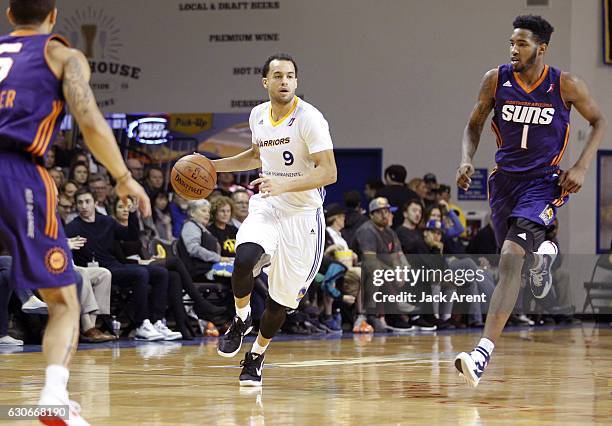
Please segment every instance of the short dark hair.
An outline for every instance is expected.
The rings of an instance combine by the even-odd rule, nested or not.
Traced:
[[[84,195],[84,194],[88,194],[90,195],[95,199],[92,192],[88,186],[83,186],[76,191],[74,197],[75,202],[77,201],[78,197]]]
[[[38,24],[42,23],[55,7],[55,0],[10,0],[9,5],[12,14],[17,24],[23,25],[32,24]]]
[[[262,77],[267,77],[270,67],[270,63],[274,60],[284,61],[288,61],[292,62],[295,70],[296,78],[298,73],[298,67],[296,62],[293,57],[288,54],[284,53],[277,53],[269,57],[267,60],[266,60],[262,69]]]
[[[352,191],[345,192],[343,195],[344,206],[350,209],[354,209],[360,206],[361,204],[361,194],[356,190],[350,190]]]
[[[417,199],[414,198],[409,200],[403,205],[402,212],[405,212],[411,206],[409,205],[415,204],[419,206],[420,206],[422,211],[424,210],[424,206],[422,202],[418,199]]]
[[[536,15],[521,15],[516,17],[513,23],[513,28],[516,29],[518,28],[523,29],[530,30],[539,43],[544,43],[548,44],[554,29],[549,22],[540,16]]]
[[[406,177],[407,175],[407,171],[405,167],[401,165],[395,164],[386,168],[384,173],[385,177],[390,179],[396,182],[405,182]]]

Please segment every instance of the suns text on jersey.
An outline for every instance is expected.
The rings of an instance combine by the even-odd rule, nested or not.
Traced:
[[[523,102],[515,102],[509,101],[503,105],[501,113],[502,119],[505,121],[526,124],[537,124],[546,125],[551,124],[555,113],[555,108],[550,104]]]

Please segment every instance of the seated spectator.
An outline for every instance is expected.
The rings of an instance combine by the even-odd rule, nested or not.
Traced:
[[[403,207],[402,212],[404,219],[402,225],[395,229],[403,250],[406,255],[413,254],[422,254],[430,252],[424,242],[422,232],[418,227],[422,219],[423,213],[423,206],[419,199],[414,199],[407,202]]]
[[[369,179],[365,184],[364,191],[363,191],[367,201],[369,201],[377,197],[377,194],[380,189],[384,187],[384,183],[379,179]]]
[[[424,175],[423,180],[426,186],[426,192],[424,197],[425,207],[427,208],[432,204],[436,203],[436,196],[439,186],[436,175],[432,173],[428,173]]]
[[[144,175],[144,165],[139,159],[135,158],[129,158],[126,163],[128,169],[131,173],[133,178],[140,183],[142,183]]]
[[[162,169],[158,166],[149,166],[146,171],[145,176],[144,188],[151,199],[153,199],[156,193],[163,190],[165,181],[164,177],[164,173]]]
[[[233,173],[229,172],[219,172],[217,175],[217,186],[216,190],[220,191],[221,195],[229,197],[235,188],[235,177]]]
[[[417,198],[420,200],[423,205],[425,205],[426,199],[428,192],[428,188],[426,183],[420,178],[414,178],[409,181],[407,185],[411,190],[417,194]]]
[[[58,204],[57,208],[61,221],[64,226],[70,222],[77,216],[74,203],[66,194],[62,192],[58,196]]]
[[[233,211],[232,219],[230,223],[237,228],[240,228],[240,226],[244,221],[248,215],[249,207],[249,202],[250,196],[246,189],[238,188],[233,192],[231,197],[233,201],[235,207]]]
[[[397,266],[401,267],[408,266],[407,261],[401,250],[401,245],[395,232],[389,226],[392,212],[390,203],[383,197],[378,197],[369,202],[369,212],[370,220],[359,227],[356,232],[352,248],[357,254],[362,263],[362,274],[368,278],[372,276],[374,270],[393,269]],[[374,327],[375,331],[385,331],[389,329],[388,320],[393,321],[396,328],[410,328],[409,320],[403,315],[385,315],[385,308],[380,304],[376,304],[372,295],[372,287],[367,284],[364,294],[364,300],[371,309],[377,312],[368,318],[368,322]],[[407,313],[413,310],[414,306],[404,303],[396,303],[394,307],[400,312]],[[397,293],[397,288],[390,284],[384,285],[385,291],[389,293]]]
[[[95,175],[91,175],[89,179],[89,188],[94,196],[95,201],[96,205],[96,211],[103,215],[109,215],[111,208],[111,201],[109,197],[110,193],[110,187],[107,181],[102,175],[97,174]]]
[[[65,178],[64,174],[61,168],[59,167],[53,167],[47,170],[49,174],[53,180],[58,190],[59,191],[64,182]]]
[[[168,193],[164,191],[158,191],[152,199],[152,215],[157,234],[162,241],[169,243],[175,239],[172,233],[173,224],[169,206]]]
[[[172,234],[174,238],[179,239],[181,235],[181,231],[183,227],[184,222],[188,219],[187,208],[188,210],[188,201],[179,195],[174,193],[171,200],[169,207],[170,213],[172,220]]]
[[[179,255],[187,268],[191,276],[194,281],[208,281],[207,274],[211,269],[214,263],[221,262],[228,262],[232,260],[226,257],[222,257],[220,244],[216,237],[207,229],[210,218],[210,204],[207,200],[189,201],[187,210],[189,219],[184,222],[179,241],[177,247]]]
[[[96,327],[96,320],[98,315],[110,315],[111,272],[107,269],[93,266],[83,267],[79,266],[75,266],[75,273],[81,276],[82,282],[82,288],[79,295],[79,299],[81,306],[81,335],[85,341],[93,343],[100,343],[115,340],[116,336],[110,334],[102,331]],[[86,238],[79,236],[67,239],[69,248],[73,251],[78,250],[85,244]]]
[[[341,232],[342,236],[347,242],[350,245],[353,239],[354,233],[359,226],[368,221],[368,217],[364,214],[365,212],[361,206],[361,196],[359,192],[355,190],[349,191],[343,194],[345,210],[345,222],[344,227]]]
[[[357,267],[357,255],[350,249],[348,244],[341,234],[345,221],[346,214],[344,209],[339,203],[332,203],[326,207],[325,211],[326,231],[326,238],[324,255],[330,256],[337,261],[342,262],[347,269],[344,275],[341,288],[343,296],[343,301],[350,305],[355,305],[355,314],[352,320],[354,333],[368,333],[373,332],[373,328],[367,323],[361,290],[361,268]],[[334,329],[336,325],[332,316],[333,300],[328,293],[324,293],[324,317],[323,322],[330,328]]]
[[[75,194],[79,187],[78,186],[75,182],[69,180],[69,181],[64,182],[64,183],[60,189],[60,194],[64,194],[75,206],[75,197],[74,199]]]
[[[68,179],[76,184],[78,188],[80,188],[87,185],[89,178],[89,169],[87,163],[81,161],[78,162],[74,163],[69,172]]]
[[[464,231],[461,235],[461,237],[467,238],[467,223],[465,215],[462,209],[457,205],[451,202],[451,190],[450,186],[441,183],[435,191],[435,202],[439,204],[444,201],[448,207],[448,211],[453,211],[457,216],[460,222],[464,229]]]
[[[97,262],[103,267],[111,271],[112,277],[112,285],[131,287],[134,292],[136,309],[135,316],[137,328],[135,338],[145,340],[175,340],[177,334],[166,327],[161,320],[167,307],[168,273],[166,269],[160,267],[139,265],[125,265],[119,262],[113,252],[115,240],[133,240],[138,238],[138,234],[133,231],[137,226],[126,227],[121,225],[111,217],[96,213],[93,195],[87,188],[82,188],[75,195],[79,216],[66,226],[66,234],[68,238],[80,236],[86,238],[86,243],[78,250],[73,252],[75,263],[80,266],[86,266],[90,263]],[[130,220],[137,221],[136,215],[131,215]],[[151,288],[151,299],[149,299],[149,288]]]
[[[417,194],[406,185],[405,181],[407,174],[405,167],[401,165],[392,165],[387,167],[384,174],[385,186],[377,191],[377,196],[386,198],[393,207],[397,209],[393,216],[392,228],[395,228],[403,222],[403,215],[401,209],[405,203],[412,199],[417,198]]]
[[[21,340],[15,339],[8,334],[8,314],[9,302],[12,292],[12,288],[10,284],[10,272],[11,258],[7,256],[2,256],[0,259],[0,346],[21,346],[25,343]]]
[[[44,166],[48,171],[56,166],[56,148],[52,145],[47,151],[45,155],[44,156]]]
[[[233,215],[234,207],[232,200],[229,197],[221,196],[211,203],[211,215],[212,219],[210,224],[207,228],[217,239],[221,247],[221,251],[220,253],[222,257],[235,257],[236,253],[235,251],[236,237],[238,230],[238,228],[230,224],[231,219]]]

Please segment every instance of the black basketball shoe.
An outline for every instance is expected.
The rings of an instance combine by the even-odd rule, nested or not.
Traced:
[[[252,318],[250,313],[244,322],[236,315],[233,320],[233,322],[224,335],[219,338],[217,353],[221,356],[230,358],[235,356],[239,351],[241,347],[243,338],[246,335],[252,330]]]
[[[241,361],[242,370],[239,378],[240,382],[240,386],[249,386],[258,387],[262,386],[262,373],[265,354],[255,354],[251,352],[246,352],[245,359]]]

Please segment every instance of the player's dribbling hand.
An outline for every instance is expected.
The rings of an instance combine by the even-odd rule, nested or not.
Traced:
[[[131,177],[130,177],[124,181],[117,183],[115,190],[118,197],[127,205],[127,199],[128,195],[135,197],[143,218],[147,218],[151,216],[151,207],[149,198],[142,186]]]
[[[457,186],[462,189],[466,191],[468,190],[471,182],[471,177],[474,172],[474,168],[472,164],[468,163],[462,163],[457,170],[456,177]]]
[[[283,184],[279,179],[272,177],[266,176],[260,173],[259,175],[260,177],[251,182],[252,187],[253,186],[259,185],[259,190],[263,197],[266,198],[270,196],[274,196],[279,195],[285,192]]]
[[[559,180],[558,185],[561,186],[563,192],[570,193],[577,193],[581,189],[584,182],[586,171],[585,169],[574,166],[568,170],[561,173]]]

